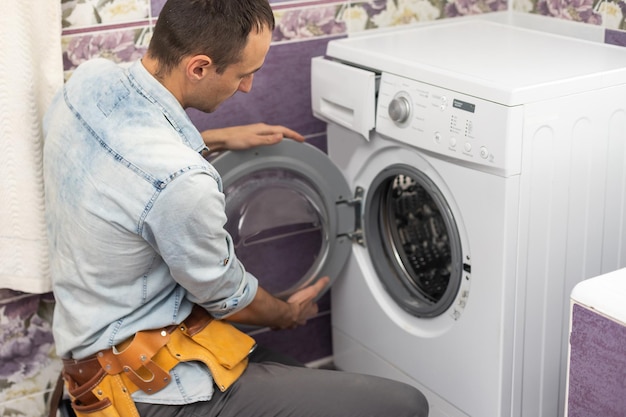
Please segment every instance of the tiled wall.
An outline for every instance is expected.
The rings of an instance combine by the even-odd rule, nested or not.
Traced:
[[[606,43],[622,46],[626,46],[626,0],[511,0],[512,7],[514,11],[536,14],[555,18],[565,20],[600,26],[604,28],[605,32],[604,38]]]
[[[262,70],[256,75],[251,93],[237,95],[210,115],[188,111],[199,129],[257,122],[286,125],[301,132],[312,142],[321,148],[325,146],[325,125],[312,116],[310,106],[310,58],[323,54],[329,40],[356,32],[468,15],[506,10],[506,0],[377,0],[355,1],[319,0],[272,0],[277,23],[272,46]],[[9,290],[0,290],[0,416],[42,416],[45,412],[45,403],[59,370],[59,360],[55,358],[50,323],[53,301],[50,294],[38,295],[19,294]],[[103,56],[123,64],[139,58],[147,48],[152,26],[164,4],[164,0],[62,0],[64,68],[68,77],[77,65],[95,56]],[[625,0],[513,0],[513,7],[519,11],[606,26],[606,42],[626,45]],[[321,300],[319,315],[306,326],[292,331],[277,332],[261,331],[255,335],[259,342],[289,353],[304,362],[321,360],[331,355],[330,330],[330,305],[327,296]]]

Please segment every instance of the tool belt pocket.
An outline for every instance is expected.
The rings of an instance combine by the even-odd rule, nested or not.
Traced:
[[[256,345],[254,339],[242,332],[230,323],[214,320],[208,324],[204,330],[196,334],[191,336],[192,340],[205,348],[215,356],[220,365],[227,369],[234,369],[243,361],[247,358]]]
[[[212,320],[199,328],[190,326],[186,327],[185,323],[179,327],[178,331],[173,332],[167,346],[172,355],[182,361],[190,361],[194,360],[203,362],[210,370],[216,385],[223,392],[237,380],[246,368],[248,361],[248,356],[256,346],[254,339],[231,324],[218,320]],[[194,342],[189,344],[189,339]]]
[[[114,406],[110,399],[105,398],[89,405],[78,405],[74,403],[72,404],[72,408],[77,417],[122,417]]]
[[[106,374],[102,369],[84,384],[78,384],[72,377],[65,373],[64,376],[68,389],[68,393],[72,399],[72,407],[77,417],[140,417],[129,392],[119,375],[114,376]]]

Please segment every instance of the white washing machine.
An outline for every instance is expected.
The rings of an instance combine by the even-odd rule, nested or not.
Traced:
[[[344,175],[354,196],[347,202],[356,212],[351,254],[331,290],[334,358],[338,368],[401,379],[418,387],[428,396],[433,417],[559,416],[563,415],[569,299],[570,291],[577,282],[626,265],[626,49],[553,35],[481,20],[462,20],[330,41],[326,56],[312,60],[312,102],[315,115],[328,122],[328,155]]]

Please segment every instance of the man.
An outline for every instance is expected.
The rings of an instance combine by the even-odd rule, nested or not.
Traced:
[[[167,416],[425,416],[429,407],[420,391],[406,385],[379,378],[265,362],[246,364],[252,343],[224,322],[235,322],[284,329],[302,325],[317,312],[315,297],[329,283],[326,277],[292,295],[285,303],[258,286],[257,281],[236,258],[230,236],[224,229],[225,219],[221,177],[200,154],[208,149],[239,149],[278,142],[285,136],[302,141],[301,135],[281,126],[254,125],[199,133],[183,110],[190,107],[209,113],[238,91],[250,92],[254,74],[261,68],[270,45],[274,19],[267,0],[169,0],[161,11],[147,54],[126,71],[105,60],[92,60],[78,68],[53,102],[46,116],[44,161],[48,223],[56,304],[53,328],[58,354],[65,358],[65,378],[78,415],[88,415],[89,410],[115,408],[120,415]]]

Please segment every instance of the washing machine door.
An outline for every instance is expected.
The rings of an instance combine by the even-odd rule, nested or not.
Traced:
[[[416,158],[413,164],[394,163],[386,167],[377,174],[370,185],[364,207],[364,232],[370,257],[378,276],[388,293],[400,307],[414,316],[424,318],[438,317],[448,311],[458,297],[463,283],[468,280],[471,269],[468,256],[463,254],[461,235],[454,215],[446,196],[433,179],[419,165],[426,169],[429,165]]]
[[[209,160],[222,176],[226,201],[227,223],[225,227],[232,237],[236,254],[247,270],[257,278],[262,287],[279,298],[285,299],[297,290],[310,284],[324,276],[329,276],[332,282],[345,264],[350,252],[350,228],[354,228],[354,209],[342,202],[350,196],[349,186],[339,170],[321,150],[309,144],[285,140],[279,144],[242,151],[227,151]]]

